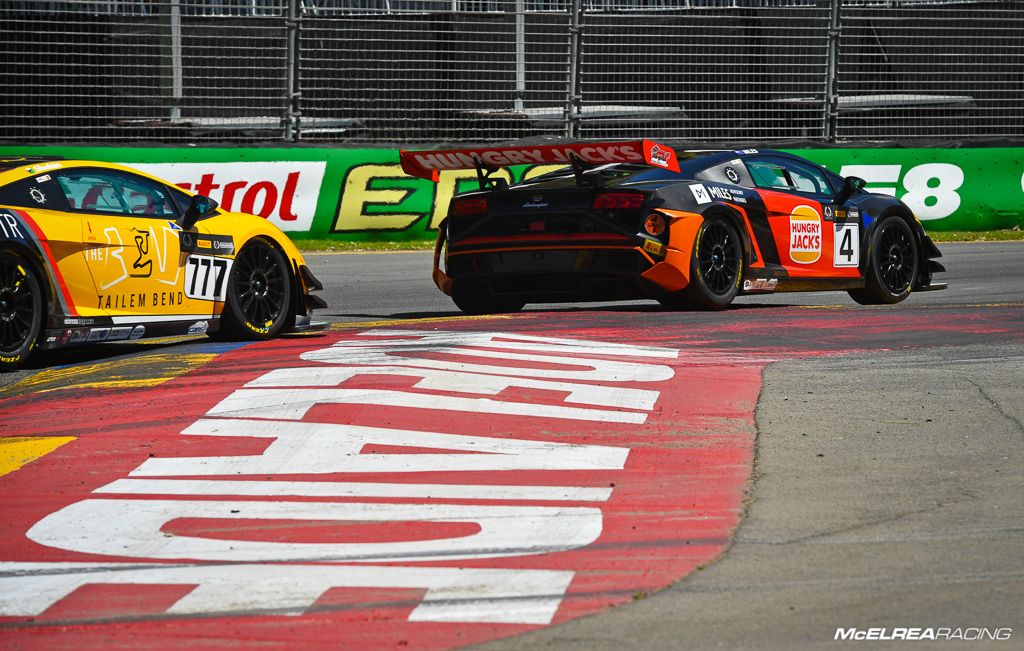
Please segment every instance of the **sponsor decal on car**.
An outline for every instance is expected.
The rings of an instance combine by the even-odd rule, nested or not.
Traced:
[[[734,199],[732,194],[729,189],[722,187],[709,185],[707,188],[708,194],[712,197],[726,201],[733,201]]]
[[[707,190],[703,184],[690,184],[689,188],[698,204],[707,204],[713,202]]]
[[[107,341],[116,341],[129,339],[132,331],[132,328],[128,326],[111,327],[106,338]]]
[[[101,341],[106,340],[111,328],[95,328],[88,331],[87,339],[86,340],[90,342]]]
[[[776,289],[778,282],[778,278],[772,278],[768,279],[762,278],[750,280],[745,280],[743,284],[744,291],[773,291]]]
[[[191,335],[204,334],[208,331],[209,326],[209,322],[204,320],[192,324],[187,330],[187,334]]]
[[[822,228],[821,217],[816,209],[809,205],[799,205],[794,208],[790,216],[790,257],[792,261],[801,264],[811,264],[820,259],[822,247]]]
[[[33,175],[48,171],[62,168],[62,164],[57,162],[49,162],[25,168],[29,175]]]
[[[131,278],[145,278],[169,286],[177,285],[180,272],[178,261],[178,233],[161,222],[159,235],[153,225],[144,230],[134,228],[121,228],[113,225],[103,228],[103,233],[108,245],[93,245],[82,250],[101,293]]]
[[[649,239],[645,239],[642,248],[649,253],[658,256],[664,255],[665,251],[665,247],[662,243]]]
[[[671,159],[672,153],[671,151],[663,148],[656,144],[654,144],[650,150],[650,162],[661,167],[668,167]]]
[[[138,292],[111,294],[98,294],[97,307],[101,309],[112,309],[116,310],[131,309],[143,309],[181,305],[184,303],[185,296],[184,292],[165,291],[167,292]]]
[[[199,233],[188,232],[184,232],[180,235],[181,251],[184,253],[192,253],[198,250],[221,255],[229,255],[234,252],[235,247],[233,241],[233,237],[229,235],[211,235]]]
[[[22,230],[22,226],[17,218],[9,212],[3,211],[0,214],[0,234],[6,239],[14,239],[23,240],[27,239]]]

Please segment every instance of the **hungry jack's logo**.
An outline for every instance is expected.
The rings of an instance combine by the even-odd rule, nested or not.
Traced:
[[[820,215],[816,209],[808,205],[800,205],[794,208],[790,216],[790,257],[792,261],[801,264],[810,264],[819,260],[821,256],[822,227]]]

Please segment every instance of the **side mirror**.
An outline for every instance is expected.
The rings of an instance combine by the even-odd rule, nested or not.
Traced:
[[[856,193],[862,191],[866,184],[866,181],[859,177],[852,176],[845,178],[843,187],[835,198],[835,203],[840,204],[844,203],[852,196]]]
[[[218,208],[218,203],[211,198],[201,195],[195,195],[192,198],[189,206],[182,217],[179,225],[186,231],[191,230],[199,218],[213,213]]]

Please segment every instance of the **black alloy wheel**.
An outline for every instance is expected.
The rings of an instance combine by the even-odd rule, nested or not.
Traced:
[[[673,308],[691,308],[711,310],[720,310],[729,306],[738,293],[743,271],[744,252],[742,243],[736,230],[726,219],[719,217],[708,217],[701,226],[696,237],[694,251],[691,257],[689,285],[681,291],[659,296],[658,300],[665,306]]]
[[[848,291],[850,295],[859,304],[891,304],[900,302],[910,294],[916,279],[919,262],[916,238],[905,220],[894,215],[885,218],[878,224],[874,232],[865,271],[865,288]]]
[[[286,260],[281,252],[269,242],[261,239],[255,239],[246,244],[236,257],[230,273],[227,298],[222,319],[220,334],[248,339],[265,339],[274,336],[284,327],[290,316],[291,296],[291,279]]]
[[[702,231],[696,253],[701,277],[707,289],[716,296],[725,296],[736,287],[740,268],[740,249],[738,245],[738,238],[732,228],[722,221],[713,221]]]
[[[0,251],[0,369],[8,370],[16,368],[22,365],[35,346],[42,327],[44,302],[42,291],[42,284],[35,270],[20,254],[8,250]]]

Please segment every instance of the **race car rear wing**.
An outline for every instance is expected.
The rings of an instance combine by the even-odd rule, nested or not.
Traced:
[[[533,145],[455,150],[400,150],[401,167],[407,174],[437,182],[441,171],[477,169],[482,178],[485,171],[494,171],[502,167],[525,164],[558,164],[571,165],[576,169],[583,165],[600,165],[614,163],[641,163],[677,172],[679,168],[677,156],[672,148],[647,140],[579,143],[552,145]]]

